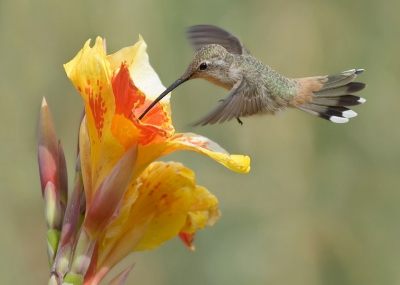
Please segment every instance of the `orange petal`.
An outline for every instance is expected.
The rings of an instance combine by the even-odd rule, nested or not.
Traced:
[[[133,46],[124,48],[114,54],[106,56],[108,61],[109,61],[111,69],[114,70],[120,66],[121,62],[125,62],[129,69],[134,84],[145,94],[147,99],[152,101],[166,89],[161,82],[158,75],[151,66],[149,62],[149,58],[147,52],[146,53],[147,46],[141,36],[139,36],[139,41]],[[170,94],[168,95],[160,101],[165,105],[169,105]]]
[[[183,242],[186,246],[187,248],[193,251],[195,250],[195,248],[193,244],[195,235],[195,233],[181,233],[183,232],[179,233],[179,237]]]
[[[162,93],[165,89],[156,73],[149,63],[149,58],[146,52],[147,45],[141,37],[139,37],[139,41],[133,46],[124,48],[114,54],[106,56],[112,70],[118,69],[122,61],[124,62],[128,68],[134,85],[142,92],[146,95],[146,102],[140,106],[140,104],[136,105],[133,111],[135,117],[139,117],[142,113],[158,95]],[[154,107],[151,111],[141,122],[140,124],[149,125],[148,128],[141,128],[142,132],[142,139],[146,138],[153,132],[168,137],[172,136],[174,129],[171,122],[169,101],[170,95],[166,95],[161,102]],[[140,144],[144,145],[147,144],[152,139],[146,141],[142,140]]]
[[[133,83],[130,77],[129,71],[126,65],[122,63],[118,72],[112,77],[113,95],[115,98],[115,114],[113,114],[111,131],[113,135],[124,148],[128,149],[139,140],[140,131],[133,122],[133,109],[138,105],[142,105],[145,101],[145,97],[137,88]]]

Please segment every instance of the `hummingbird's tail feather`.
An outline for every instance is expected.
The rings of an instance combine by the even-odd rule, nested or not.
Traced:
[[[311,104],[304,104],[306,105],[298,106],[297,108],[308,113],[319,117],[333,122],[336,123],[344,123],[348,122],[349,118],[351,118],[357,116],[357,113],[345,107],[338,107],[328,106],[330,107]]]
[[[313,93],[312,99],[304,104],[298,105],[296,107],[301,110],[327,120],[329,120],[335,123],[346,123],[351,118],[357,116],[357,113],[345,107],[358,105],[363,103],[367,100],[353,94],[364,89],[366,85],[363,83],[353,82],[357,75],[363,72],[363,69],[352,69],[338,74],[319,77],[315,77],[315,82],[318,82],[318,84],[309,85],[314,87],[319,86],[313,90],[309,90]],[[310,82],[310,78],[307,78],[304,82]],[[300,83],[303,81],[300,78]]]

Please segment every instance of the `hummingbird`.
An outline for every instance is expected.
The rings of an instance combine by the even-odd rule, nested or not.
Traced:
[[[229,90],[227,97],[213,110],[192,125],[204,125],[224,122],[236,118],[240,124],[243,124],[239,117],[246,117],[261,113],[274,114],[279,113],[289,107],[298,109],[323,119],[336,123],[345,123],[358,114],[346,107],[363,104],[366,100],[353,94],[365,88],[366,84],[352,81],[365,69],[353,69],[330,75],[299,78],[286,78],[252,56],[238,38],[221,28],[210,25],[198,25],[187,28],[186,34],[189,41],[197,52],[184,73],[158,97],[140,116],[139,120],[143,118],[149,110],[165,96],[181,84],[192,79],[201,78]]]

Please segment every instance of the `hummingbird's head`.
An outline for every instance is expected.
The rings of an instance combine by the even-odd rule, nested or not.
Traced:
[[[202,78],[207,80],[215,84],[224,86],[228,83],[226,78],[233,59],[233,56],[226,49],[219,45],[215,44],[205,46],[198,51],[192,60],[184,74],[180,78],[181,80],[186,81],[192,79],[198,78]]]
[[[233,83],[232,79],[228,71],[233,59],[233,55],[229,53],[226,49],[219,45],[213,44],[205,46],[199,50],[192,60],[184,74],[164,91],[160,96],[156,98],[140,116],[139,120],[143,118],[150,109],[158,102],[170,92],[183,83],[191,79],[198,78],[202,78],[220,86],[230,89],[232,87]]]

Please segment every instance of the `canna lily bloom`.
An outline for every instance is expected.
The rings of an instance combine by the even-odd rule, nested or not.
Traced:
[[[157,158],[178,150],[190,150],[206,155],[234,171],[246,174],[250,169],[250,158],[242,155],[231,155],[217,144],[202,136],[191,133],[175,133],[171,120],[171,114],[168,95],[161,101],[140,121],[137,118],[165,88],[149,63],[145,42],[139,36],[139,42],[133,46],[124,48],[113,55],[106,55],[101,38],[97,38],[94,46],[90,47],[90,40],[86,42],[83,48],[74,59],[64,65],[67,75],[83,97],[86,115],[81,124],[79,140],[81,168],[86,202],[86,212],[71,267],[73,272],[85,277],[85,284],[97,284],[116,263],[132,251],[153,249],[179,234],[188,247],[193,248],[191,243],[196,230],[214,224],[220,215],[217,206],[217,199],[204,188],[196,185],[194,173],[179,163],[154,162]],[[85,261],[80,254],[91,257]]]

